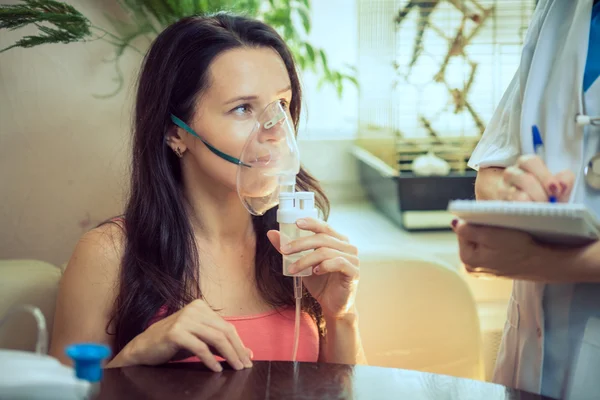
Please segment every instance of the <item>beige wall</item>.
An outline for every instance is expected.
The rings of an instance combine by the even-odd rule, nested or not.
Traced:
[[[114,65],[101,62],[112,55],[112,46],[103,42],[97,41],[85,44],[47,45],[32,49],[13,49],[0,55],[0,258],[19,257],[33,257],[56,263],[65,262],[80,234],[98,222],[120,211],[126,181],[127,152],[129,136],[128,132],[131,88],[127,87],[112,99],[97,99],[92,95],[107,93],[113,89]],[[100,1],[87,0],[77,2],[90,18],[101,18]],[[130,83],[131,71],[139,65],[140,56],[129,51],[121,63]],[[20,37],[27,30],[0,34],[0,47],[5,47]]]
[[[115,77],[114,64],[101,62],[112,56],[112,47],[103,41],[81,44],[47,45],[31,49],[13,49],[0,55],[0,258],[36,258],[55,263],[66,262],[79,236],[95,224],[121,212],[128,179],[127,174],[130,114],[135,74],[142,57],[129,50],[120,63],[126,77],[126,87],[116,96],[109,99],[97,99],[93,95],[109,93],[115,88],[111,79]],[[316,176],[334,184],[341,183],[344,188],[355,181],[356,174],[352,172],[353,165],[346,151],[350,143],[348,136],[340,138],[335,130],[340,125],[344,131],[352,131],[354,124],[352,120],[356,91],[351,91],[342,102],[338,101],[332,89],[327,89],[317,97],[315,78],[307,76],[306,100],[309,104],[309,118],[304,120],[303,136],[307,137],[312,130],[319,138],[331,131],[330,140],[318,143],[311,140],[300,143],[304,161]],[[106,26],[102,16],[107,7],[114,7],[114,0],[71,0],[92,20],[102,26]],[[317,34],[328,23],[330,8],[349,0],[337,0],[315,8],[314,24]],[[327,48],[333,64],[351,61],[342,59],[350,52],[341,50],[354,47],[353,42],[345,42],[341,49],[334,43],[320,43],[316,44]],[[31,30],[0,33],[0,48],[4,48]],[[326,160],[333,161],[340,168],[331,168],[322,163]],[[332,110],[321,124],[323,110]],[[356,30],[350,19],[347,31]],[[316,103],[320,98],[329,108]],[[346,7],[346,12],[350,15],[355,11]],[[143,42],[135,45],[142,47],[147,44]],[[0,0],[1,4],[14,1]]]

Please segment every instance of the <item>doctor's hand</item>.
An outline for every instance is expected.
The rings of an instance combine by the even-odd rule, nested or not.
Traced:
[[[568,278],[563,275],[569,263],[567,258],[563,259],[563,254],[560,250],[551,248],[538,243],[528,234],[517,230],[479,226],[469,224],[461,220],[454,220],[452,226],[458,237],[460,257],[468,272],[475,275],[489,275],[513,279],[548,282],[561,282]]]
[[[315,250],[302,257],[290,266],[290,273],[297,273],[312,267],[313,275],[303,278],[303,282],[306,288],[322,307],[324,318],[339,319],[351,314],[355,314],[355,300],[359,277],[359,261],[357,248],[349,243],[348,239],[334,230],[325,222],[310,218],[297,220],[297,225],[300,229],[310,231],[316,234],[296,239],[290,242],[287,247],[280,249],[280,231],[271,230],[267,234],[273,246],[283,254],[289,255],[308,250]]]
[[[500,187],[498,189],[499,200],[511,201],[534,202],[547,202],[550,196],[556,197],[558,202],[567,202],[571,193],[575,180],[575,176],[571,171],[566,170],[554,175],[549,170],[542,159],[538,156],[534,155],[525,155],[520,157],[515,165],[505,169],[503,173],[503,178],[499,183]]]

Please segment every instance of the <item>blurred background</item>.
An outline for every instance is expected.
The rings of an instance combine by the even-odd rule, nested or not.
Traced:
[[[153,0],[68,0],[66,8],[50,10],[87,23],[89,30],[69,43],[50,43],[61,38],[53,31],[40,39],[38,29],[30,24],[0,33],[0,50],[19,43],[32,48],[12,47],[0,55],[0,260],[40,260],[60,267],[67,262],[78,238],[101,221],[121,213],[128,183],[130,126],[136,75],[143,55],[157,32],[181,16],[225,9],[253,15],[275,26],[289,43],[300,66],[305,96],[299,141],[303,164],[322,182],[333,204],[330,223],[354,242],[360,250],[363,273],[360,295],[361,329],[371,364],[424,370],[490,380],[510,294],[511,281],[476,279],[465,275],[459,261],[456,239],[448,229],[451,217],[445,210],[450,199],[473,198],[474,173],[465,164],[518,66],[522,46],[535,0],[218,0],[199,1]],[[0,0],[0,5],[28,5],[27,1]],[[389,315],[389,304],[397,304],[397,315]]]

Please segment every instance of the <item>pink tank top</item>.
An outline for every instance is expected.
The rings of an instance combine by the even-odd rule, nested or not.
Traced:
[[[295,321],[295,309],[291,307],[279,311],[275,310],[256,315],[235,317],[225,317],[224,319],[234,325],[244,345],[253,352],[253,360],[260,361],[292,361]],[[315,322],[308,314],[303,312],[301,316],[300,329],[300,336],[297,357],[297,361],[304,362],[317,362],[319,354],[319,337],[318,328]],[[158,312],[157,316],[150,321],[149,326],[163,318],[164,308]],[[199,362],[199,357],[192,357],[176,362]]]
[[[279,311],[275,310],[256,315],[223,318],[234,325],[244,345],[253,351],[253,359],[259,361],[291,361],[293,354],[295,319],[295,309],[291,307]],[[300,336],[297,357],[297,361],[304,362],[317,362],[319,354],[319,337],[318,328],[315,322],[308,314],[303,312],[301,316],[300,329]],[[162,307],[155,317],[150,321],[149,326],[163,318],[166,310]],[[199,362],[199,357],[192,357],[176,362]],[[117,217],[112,221],[124,224],[124,217]]]

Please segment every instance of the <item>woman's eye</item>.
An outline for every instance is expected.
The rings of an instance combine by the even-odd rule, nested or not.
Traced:
[[[232,112],[239,115],[244,115],[250,112],[251,111],[251,107],[247,104],[243,104],[233,109]]]
[[[289,106],[289,102],[285,99],[281,99],[280,102],[281,106],[285,109],[287,109]]]

